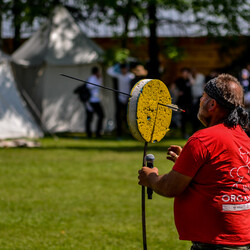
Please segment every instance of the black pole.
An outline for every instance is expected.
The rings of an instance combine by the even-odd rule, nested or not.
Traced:
[[[145,186],[142,186],[141,197],[141,201],[142,217],[142,227],[143,243],[143,249],[146,250],[147,250],[147,246],[146,231],[146,220],[145,203]],[[146,166],[146,161],[147,147],[148,143],[146,141],[144,145],[143,162],[143,166]]]

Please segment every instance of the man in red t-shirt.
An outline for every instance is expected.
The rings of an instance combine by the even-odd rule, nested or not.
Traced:
[[[248,112],[244,109],[243,96],[243,90],[236,78],[226,74],[222,74],[207,83],[204,89],[204,93],[200,101],[200,106],[198,114],[198,118],[207,128],[200,130],[190,137],[183,149],[174,145],[169,147],[167,158],[175,163],[172,170],[168,174],[158,175],[158,169],[143,167],[139,172],[139,184],[153,189],[156,193],[168,197],[175,197],[174,206],[175,223],[181,240],[188,240],[193,242],[191,250],[204,249],[250,249],[250,139],[243,130],[248,126]]]

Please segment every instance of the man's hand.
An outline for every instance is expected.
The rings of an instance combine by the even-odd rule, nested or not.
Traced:
[[[182,150],[183,149],[179,146],[175,145],[171,145],[168,149],[167,155],[170,155],[166,157],[168,158],[166,159],[172,160],[170,161],[176,162],[176,161],[178,158]]]
[[[150,187],[151,187],[152,182],[157,179],[158,175],[158,169],[154,167],[155,168],[143,167],[142,168],[142,169],[138,171],[139,176],[138,177],[139,181],[138,184],[143,186]]]

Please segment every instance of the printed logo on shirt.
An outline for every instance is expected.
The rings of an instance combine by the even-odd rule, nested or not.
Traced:
[[[244,184],[243,180],[249,175],[250,175],[250,153],[241,148],[240,146],[239,151],[240,157],[242,158],[245,164],[241,166],[232,168],[230,171],[230,175],[236,182],[232,185],[231,189],[234,190],[240,190],[246,192],[250,191],[250,183]],[[229,195],[223,195],[221,199],[223,203],[227,203],[248,202],[244,204],[223,204],[222,206],[222,210],[225,211],[238,211],[249,210],[250,208],[250,195],[242,196],[244,195],[238,195],[233,194]]]
[[[225,211],[240,211],[249,210],[250,208],[250,203],[246,203],[248,204],[236,204],[238,205],[230,204],[223,204],[222,206],[222,210]]]
[[[239,189],[245,191],[249,191],[250,189],[250,184],[246,185],[242,184],[242,182],[247,175],[250,175],[250,156],[249,152],[245,151],[241,148],[239,148],[240,157],[242,158],[245,163],[245,165],[241,166],[237,168],[237,167],[231,169],[230,174],[235,180],[236,178],[236,183],[232,186],[232,190],[237,189]]]

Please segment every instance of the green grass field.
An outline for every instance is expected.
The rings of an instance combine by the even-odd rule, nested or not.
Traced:
[[[141,188],[137,183],[137,173],[142,164],[143,150],[143,144],[132,139],[118,141],[106,138],[100,140],[80,138],[61,137],[57,140],[46,138],[40,140],[42,146],[38,148],[32,148],[0,149],[0,249],[120,249],[142,249],[141,208]],[[173,218],[173,199],[164,198],[154,194],[152,200],[146,200],[147,237],[148,249],[163,249],[184,250],[190,248],[190,243],[179,241]],[[182,145],[186,142],[182,140],[178,141],[166,138],[157,144],[149,144],[147,153],[153,153],[156,158],[155,163],[161,174],[167,171],[174,165],[166,159],[166,149],[171,144]]]

